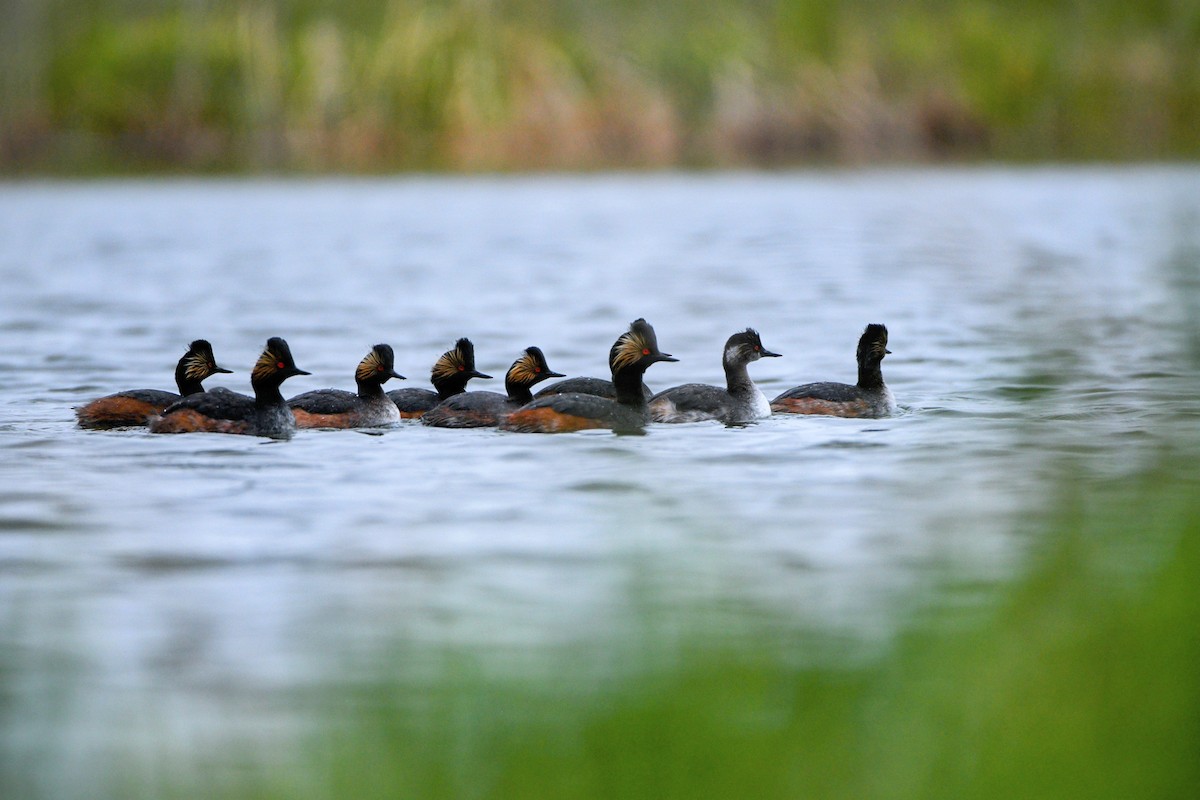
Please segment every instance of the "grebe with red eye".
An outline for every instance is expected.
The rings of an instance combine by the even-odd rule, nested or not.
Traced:
[[[452,349],[440,356],[433,366],[431,372],[431,381],[436,391],[412,387],[394,390],[386,394],[397,407],[402,418],[409,419],[418,418],[444,400],[465,391],[466,383],[473,378],[488,379],[492,377],[476,370],[474,348],[470,340],[466,338],[460,338]]]
[[[765,396],[749,377],[747,365],[764,357],[777,357],[781,354],[766,350],[757,331],[749,328],[730,336],[725,345],[722,362],[726,376],[726,388],[696,383],[681,385],[660,392],[649,401],[650,416],[656,422],[679,423],[718,419],[729,425],[743,425],[770,416],[771,408]]]
[[[586,394],[608,399],[616,399],[616,390],[611,380],[592,377],[572,377],[548,386],[536,393],[535,397],[540,398],[554,395],[571,393]],[[654,393],[643,383],[642,388],[644,396],[648,401]]]
[[[201,381],[217,373],[231,373],[231,370],[220,367],[216,364],[211,345],[207,340],[199,339],[191,342],[187,351],[179,360],[175,372],[175,378],[179,393],[153,389],[137,389],[120,392],[94,400],[75,410],[79,427],[94,429],[106,429],[122,427],[144,426],[167,407],[185,396],[205,392]]]
[[[795,387],[781,394],[771,402],[772,411],[776,413],[878,418],[890,415],[895,412],[895,401],[889,388],[885,385],[881,371],[881,361],[891,351],[887,349],[888,333],[883,324],[869,324],[865,329],[857,345],[858,381],[856,385],[831,382],[811,383]]]
[[[288,345],[281,337],[271,337],[251,372],[251,382],[255,395],[251,397],[222,389],[188,396],[166,408],[161,415],[150,422],[150,431],[156,433],[214,432],[260,436],[283,439],[291,438],[296,426],[293,414],[280,393],[280,386],[288,377],[311,374],[296,367]]]
[[[425,424],[438,427],[460,428],[475,427],[494,427],[505,417],[534,399],[530,388],[545,379],[564,376],[550,369],[542,351],[536,347],[528,347],[506,372],[505,384],[507,395],[486,391],[463,392],[448,398],[424,415],[420,420]]]
[[[653,327],[643,319],[638,319],[616,341],[610,350],[609,361],[616,398],[611,400],[593,395],[574,393],[558,394],[539,397],[511,414],[500,425],[501,429],[519,432],[544,433],[565,432],[597,428],[606,428],[626,433],[640,432],[650,419],[642,382],[643,374],[649,366],[660,361],[673,362],[677,359],[659,350]]]
[[[391,378],[404,379],[394,370],[394,351],[388,344],[376,344],[360,363],[355,372],[357,393],[334,389],[326,389],[307,392],[290,399],[287,404],[292,410],[298,428],[354,428],[383,426],[400,422],[400,413],[395,403],[384,393],[382,385]]]

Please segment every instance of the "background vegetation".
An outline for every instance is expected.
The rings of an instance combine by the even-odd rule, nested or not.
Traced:
[[[1200,4],[1175,0],[1012,0],[671,0],[657,4],[622,0],[77,0],[4,0],[0,44],[0,169],[7,172],[133,169],[367,171],[406,169],[464,170],[759,165],[951,158],[1052,159],[1186,159],[1200,154]]]

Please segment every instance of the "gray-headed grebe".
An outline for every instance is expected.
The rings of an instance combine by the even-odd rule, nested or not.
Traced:
[[[657,422],[680,423],[707,420],[719,420],[731,425],[746,424],[771,415],[770,405],[762,392],[749,377],[747,365],[764,357],[777,357],[781,354],[766,350],[757,331],[749,328],[729,337],[725,345],[722,361],[726,377],[726,388],[696,383],[682,385],[665,390],[652,397],[649,403],[651,418]]]

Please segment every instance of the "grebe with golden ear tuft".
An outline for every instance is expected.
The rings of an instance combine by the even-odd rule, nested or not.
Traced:
[[[653,327],[643,319],[638,319],[616,341],[610,350],[609,363],[616,396],[614,400],[587,394],[571,393],[542,396],[509,415],[500,425],[501,429],[519,432],[544,433],[565,432],[596,428],[606,428],[621,432],[640,432],[650,419],[642,382],[643,374],[650,365],[662,361],[673,362],[679,360],[659,350]]]
[[[473,378],[488,379],[492,377],[476,370],[473,342],[466,338],[460,338],[453,348],[440,356],[431,369],[431,381],[436,391],[411,387],[391,391],[386,394],[396,405],[403,419],[417,419],[447,398],[464,392],[468,381]]]
[[[280,386],[288,377],[311,374],[296,367],[286,340],[274,336],[267,343],[251,373],[251,384],[255,394],[251,397],[226,390],[195,394],[183,398],[166,409],[149,424],[152,433],[216,432],[286,439],[292,436],[296,428],[294,416],[280,392]]]
[[[536,347],[528,347],[510,367],[505,378],[506,395],[495,392],[481,391],[464,392],[448,398],[424,415],[420,420],[425,424],[437,427],[463,428],[468,427],[495,427],[505,417],[534,399],[530,388],[545,379],[564,376],[551,370],[541,350]]]
[[[404,379],[394,370],[394,351],[388,344],[377,344],[360,362],[355,373],[357,392],[334,389],[324,389],[307,392],[290,399],[287,405],[292,409],[298,428],[345,428],[378,427],[400,422],[400,414],[396,405],[383,391],[382,385],[391,378]]]
[[[80,427],[95,429],[106,429],[122,427],[144,426],[167,407],[183,397],[204,392],[202,381],[214,374],[232,372],[216,364],[211,344],[207,340],[199,339],[191,342],[186,353],[179,359],[175,372],[175,378],[179,393],[150,389],[127,390],[94,400],[75,410]]]

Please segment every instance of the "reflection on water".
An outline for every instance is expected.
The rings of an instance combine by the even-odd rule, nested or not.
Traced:
[[[1062,171],[911,171],[783,175],[17,184],[0,187],[0,369],[5,385],[0,433],[0,618],[2,750],[84,765],[74,754],[140,746],[165,716],[198,741],[232,731],[249,736],[282,710],[248,701],[264,692],[287,692],[345,667],[345,653],[389,652],[396,642],[453,644],[501,654],[617,638],[647,608],[709,607],[749,619],[764,615],[840,635],[867,651],[892,637],[935,572],[983,582],[1011,574],[1029,543],[1027,520],[1050,501],[1056,476],[1067,463],[1102,478],[1132,474],[1164,450],[1196,443],[1200,232],[1200,171],[1166,168]],[[352,384],[353,367],[372,343],[391,342],[410,385],[424,385],[430,363],[460,335],[474,339],[480,369],[496,376],[529,344],[567,375],[602,375],[610,342],[637,316],[645,316],[680,363],[657,365],[646,376],[651,387],[721,380],[719,348],[731,332],[752,325],[782,357],[750,367],[768,396],[811,379],[853,380],[855,341],[866,322],[887,323],[893,352],[883,366],[903,413],[884,421],[778,417],[738,430],[711,424],[654,427],[644,438],[595,433],[549,437],[404,426],[383,435],[304,431],[287,444],[217,436],[152,437],[140,432],[88,433],[73,428],[72,406],[120,388],[170,387],[173,364],[189,340],[204,336],[233,373],[209,381],[241,391],[266,336],[283,335],[309,377],[289,381],[290,392]]]

